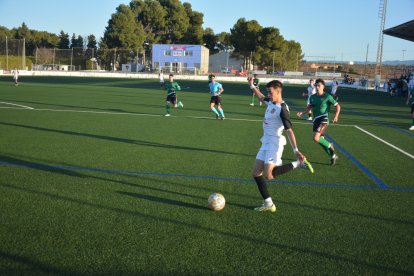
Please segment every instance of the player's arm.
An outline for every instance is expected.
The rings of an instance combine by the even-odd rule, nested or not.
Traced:
[[[260,101],[264,101],[265,97],[260,91],[259,89],[254,86],[253,82],[253,78],[251,77],[249,77],[248,80],[250,87],[255,94],[258,98]]]
[[[312,107],[312,106],[310,103],[305,110],[304,112],[297,112],[297,116],[301,118],[303,114],[307,114],[311,111]]]
[[[224,90],[221,85],[219,92],[218,91],[218,95],[221,95],[224,91]]]
[[[335,115],[332,121],[333,123],[337,123],[339,118],[340,110],[341,112],[341,107],[338,102],[336,102],[332,97],[332,100],[330,100],[334,103],[335,109]]]
[[[174,88],[175,90],[180,91],[181,91],[181,88],[177,82]]]
[[[287,133],[288,138],[295,155],[296,155],[299,160],[301,161],[305,158],[303,154],[298,150],[296,139],[294,132],[292,128],[292,124],[290,120],[290,117],[288,109],[286,104],[284,103],[283,102],[282,107],[281,113],[280,115],[284,128]]]

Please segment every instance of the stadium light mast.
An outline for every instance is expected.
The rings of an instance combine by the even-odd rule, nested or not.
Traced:
[[[379,12],[378,15],[381,20],[379,38],[377,54],[376,61],[375,76],[376,82],[380,82],[381,76],[382,59],[383,53],[383,31],[385,26],[386,14],[387,4],[387,0],[380,0]]]

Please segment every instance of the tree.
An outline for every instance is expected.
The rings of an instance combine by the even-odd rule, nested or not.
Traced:
[[[164,37],[166,33],[166,22],[167,12],[165,8],[161,5],[159,1],[153,0],[134,0],[130,2],[130,7],[134,14],[137,22],[137,24],[141,24],[144,30],[146,41],[152,43],[156,43],[160,41],[162,37]]]
[[[102,39],[100,45],[101,50],[99,58],[106,68],[110,68],[111,62],[125,63],[131,59],[131,52],[139,49],[143,50],[143,45],[145,38],[145,33],[141,24],[136,24],[135,16],[129,6],[121,4],[117,8],[116,12],[111,17],[106,28]],[[122,51],[117,51],[117,56],[109,51],[104,50],[113,48],[119,49]]]
[[[59,49],[69,49],[69,43],[70,45],[69,37],[68,33],[66,33],[62,30],[59,35],[59,40],[58,45],[57,45]]]
[[[244,58],[245,62],[245,65],[251,64],[251,57],[252,53],[256,50],[256,45],[258,44],[259,36],[263,28],[256,20],[246,21],[246,18],[240,18],[236,23],[232,29],[231,27],[231,34],[230,38],[231,44],[236,48],[234,53]]]
[[[211,28],[206,28],[203,33],[203,40],[205,44],[205,47],[209,48],[210,54],[214,54],[218,52],[218,51],[215,47],[218,41],[218,39],[214,32]]]
[[[167,12],[166,25],[166,35],[162,42],[167,43],[172,43],[183,42],[182,39],[187,32],[190,22],[186,11],[184,7],[179,0],[159,0],[161,5],[164,7]]]
[[[204,15],[202,13],[198,12],[192,10],[192,7],[190,3],[184,3],[183,5],[187,14],[189,21],[190,24],[188,29],[182,40],[183,43],[192,44],[197,44],[195,45],[203,44],[203,30],[202,26],[204,21],[203,20]]]
[[[96,38],[93,34],[90,34],[87,38],[87,48],[93,48],[96,52],[97,47],[97,43]]]

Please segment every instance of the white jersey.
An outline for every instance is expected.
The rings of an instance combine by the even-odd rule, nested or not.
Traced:
[[[332,83],[331,94],[335,95],[338,87],[338,83],[337,81],[333,81]]]
[[[308,97],[309,99],[312,95],[316,94],[316,88],[313,86],[309,85],[307,89],[308,93]]]
[[[265,99],[265,103],[267,104],[267,107],[263,122],[263,131],[264,133],[261,139],[262,144],[278,144],[280,139],[284,145],[286,142],[286,138],[282,135],[284,129],[286,130],[292,127],[289,116],[289,111],[288,107],[285,102],[279,103],[273,103],[268,100],[270,99]]]
[[[17,71],[19,70],[13,70],[12,73],[14,79],[18,79],[19,72]]]

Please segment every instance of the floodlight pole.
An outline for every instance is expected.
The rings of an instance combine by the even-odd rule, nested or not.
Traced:
[[[71,64],[69,65],[71,65],[71,69],[72,69],[73,61],[73,48],[72,46],[71,53],[71,61],[70,59]]]
[[[23,55],[22,64],[22,70],[25,70],[26,65],[25,60],[25,38],[23,38],[23,52],[22,57]]]
[[[6,70],[8,70],[8,39],[6,35]]]

